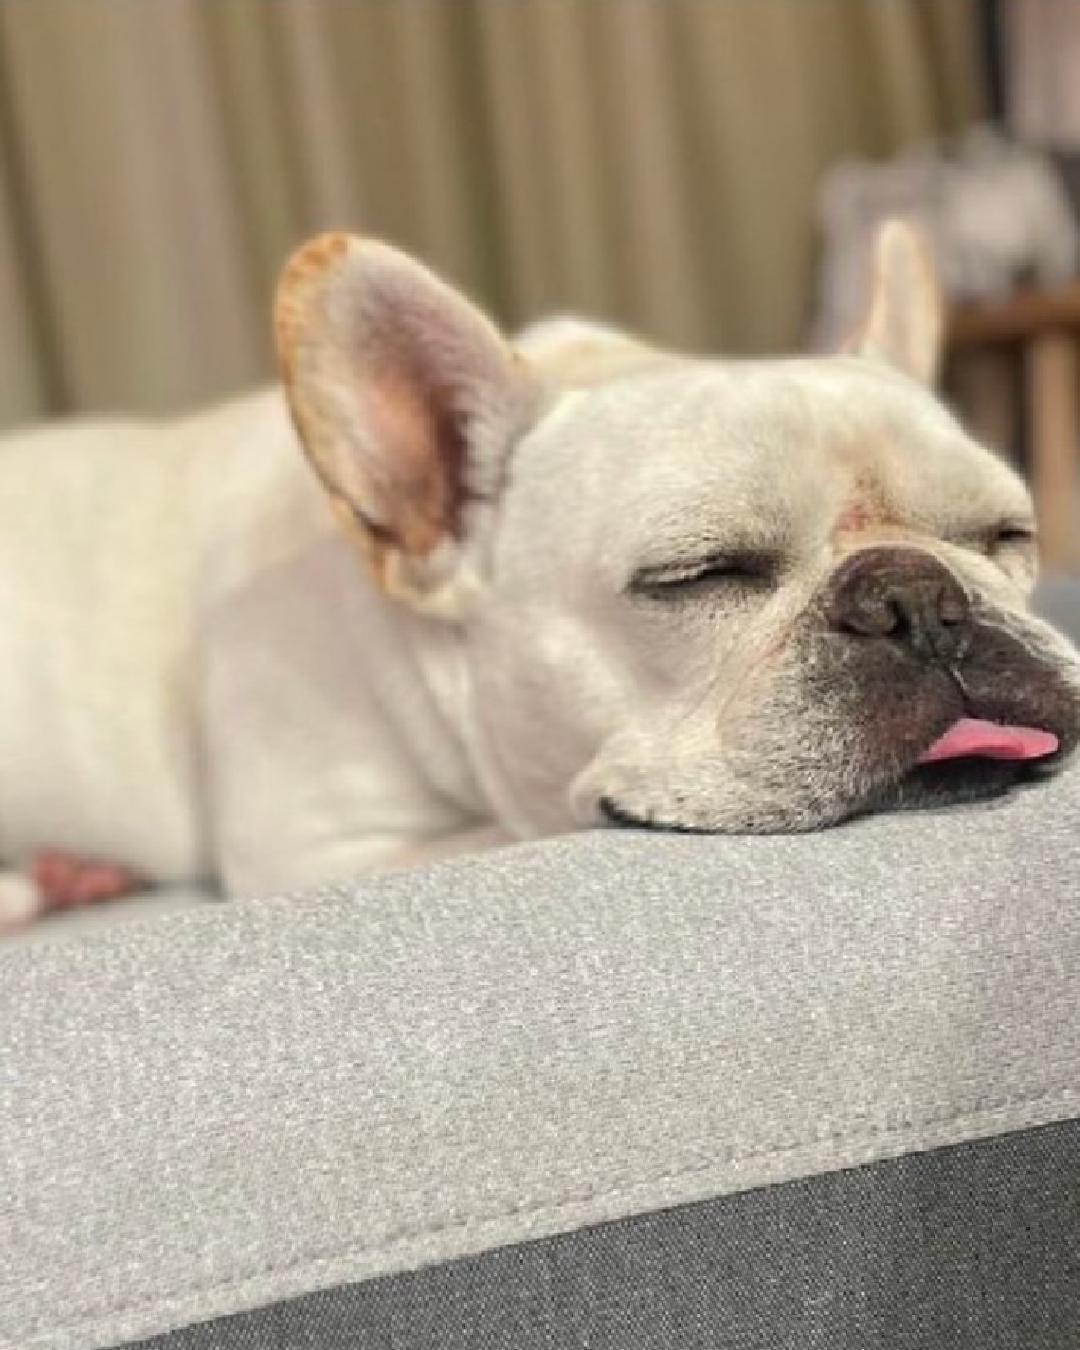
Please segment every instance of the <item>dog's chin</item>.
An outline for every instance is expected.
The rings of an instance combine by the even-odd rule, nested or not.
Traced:
[[[934,810],[992,801],[1006,796],[1019,789],[1042,782],[1061,769],[1062,756],[1054,755],[1041,760],[1025,761],[993,760],[975,757],[916,765],[897,781],[876,792],[849,813],[849,818],[878,812],[910,810]]]
[[[644,829],[670,833],[697,834],[716,834],[736,831],[725,829],[722,824],[712,825],[687,822],[637,813],[633,808],[608,795],[603,795],[597,801],[597,810],[601,821],[609,826],[625,829]]]
[[[770,814],[768,823],[683,820],[674,812],[637,813],[631,805],[606,795],[597,802],[599,815],[608,826],[689,834],[775,834],[815,832],[873,814],[901,811],[932,811],[994,801],[1046,780],[1061,769],[1065,756],[1054,755],[1035,761],[995,760],[980,757],[960,758],[933,763],[918,763],[900,776],[849,799],[823,802],[819,810],[794,810],[786,820],[783,811]]]

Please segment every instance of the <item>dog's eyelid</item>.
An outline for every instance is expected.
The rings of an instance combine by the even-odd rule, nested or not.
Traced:
[[[986,541],[989,551],[1005,548],[1025,548],[1034,546],[1037,539],[1037,528],[1035,522],[1028,518],[999,521],[989,532]]]
[[[634,597],[669,598],[715,581],[720,584],[725,580],[759,585],[772,579],[778,569],[778,559],[773,555],[761,552],[743,551],[724,551],[682,561],[646,566],[635,570],[626,587],[627,593]]]
[[[1006,521],[997,525],[993,532],[993,537],[998,540],[1009,540],[1020,541],[1033,540],[1037,534],[1035,521],[1029,519],[1019,520]]]
[[[961,547],[990,552],[999,547],[1018,547],[1036,543],[1038,533],[1035,521],[1029,517],[1005,518],[990,525],[975,526],[944,536],[945,541]]]

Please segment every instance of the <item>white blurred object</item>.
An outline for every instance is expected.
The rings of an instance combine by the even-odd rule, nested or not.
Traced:
[[[891,162],[841,161],[823,179],[819,202],[823,239],[818,308],[812,342],[817,350],[838,346],[858,322],[866,295],[870,242],[877,224],[885,217],[901,215],[921,225],[936,253],[942,285],[951,299],[991,299],[1005,296],[1019,284],[1054,285],[1074,278],[1080,265],[1080,233],[1060,178],[1044,154],[1005,138],[991,127],[978,125],[950,146],[922,146]]]

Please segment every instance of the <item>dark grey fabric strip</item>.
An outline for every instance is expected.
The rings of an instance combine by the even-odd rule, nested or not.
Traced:
[[[545,1350],[901,1350],[1073,1350],[1080,1345],[1080,1122],[1072,1121],[619,1221],[422,1270],[337,1288],[140,1342],[137,1350]]]

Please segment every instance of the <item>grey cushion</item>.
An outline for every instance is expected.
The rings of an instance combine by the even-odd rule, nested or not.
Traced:
[[[1074,1272],[1080,1189],[1079,773],[997,804],[918,817],[879,817],[817,836],[768,839],[585,835],[512,849],[308,897],[208,907],[0,956],[0,1347],[27,1350],[116,1346],[142,1337],[169,1348],[551,1346],[913,1347],[1080,1344]]]
[[[589,835],[519,848],[306,899],[214,906],[66,944],[8,953],[0,966],[0,1345],[19,1349],[110,1345],[299,1295],[650,1212],[1074,1117],[1080,1083],[1078,840],[1079,774],[998,806],[924,818],[881,817],[821,836],[766,840]]]

